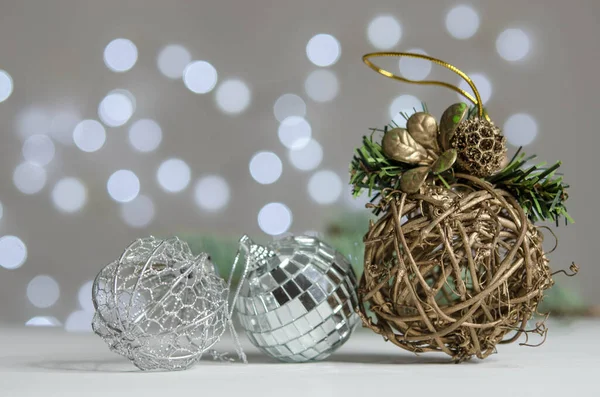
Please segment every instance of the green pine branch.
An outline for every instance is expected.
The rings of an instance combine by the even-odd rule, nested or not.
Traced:
[[[563,176],[556,173],[562,162],[558,162],[549,167],[545,167],[546,163],[541,163],[527,167],[526,163],[535,159],[536,155],[528,156],[519,149],[504,170],[486,179],[491,183],[510,192],[517,200],[531,221],[553,221],[558,225],[562,217],[566,223],[575,221],[568,214],[565,203],[568,198],[567,190],[569,186],[563,182]]]

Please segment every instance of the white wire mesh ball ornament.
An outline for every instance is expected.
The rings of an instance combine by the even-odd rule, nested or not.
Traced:
[[[348,340],[358,321],[356,312],[357,300],[356,290],[357,280],[350,263],[338,252],[328,245],[315,238],[306,236],[290,237],[275,241],[264,247],[255,244],[245,235],[240,241],[240,250],[246,254],[246,273],[236,291],[235,308],[240,322],[251,342],[267,355],[284,362],[305,362],[325,359]]]
[[[92,299],[96,310],[92,325],[94,332],[105,340],[111,350],[128,358],[141,370],[161,369],[166,370],[179,370],[188,368],[201,358],[202,354],[215,345],[228,327],[232,333],[240,359],[245,362],[245,358],[232,325],[228,302],[229,287],[219,275],[207,254],[193,255],[187,243],[175,238],[163,240],[150,237],[137,240],[128,247],[118,260],[107,265],[97,276],[93,284]]]

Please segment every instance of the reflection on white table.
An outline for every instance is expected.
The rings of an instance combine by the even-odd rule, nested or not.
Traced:
[[[483,361],[475,360],[458,365],[451,364],[445,355],[432,353],[417,356],[403,351],[369,331],[359,328],[348,343],[326,361],[318,363],[296,364],[280,364],[263,355],[244,340],[244,345],[250,364],[214,361],[208,355],[192,369],[179,372],[141,372],[127,360],[110,352],[101,339],[89,333],[67,333],[57,328],[0,328],[0,397],[38,396],[43,397],[142,396],[146,397],[165,396],[173,397],[194,396],[216,397],[227,396],[376,396],[481,396],[599,396],[600,346],[597,341],[600,334],[600,321],[580,320],[572,322],[550,322],[548,341],[539,348],[520,347],[516,344],[499,347],[498,353]],[[230,339],[223,339],[216,349],[222,352],[229,351],[236,357]]]

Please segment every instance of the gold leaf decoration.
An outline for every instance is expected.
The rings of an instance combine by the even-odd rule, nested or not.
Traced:
[[[418,192],[421,186],[425,181],[428,175],[430,168],[424,166],[411,169],[403,173],[400,180],[400,189],[406,193],[414,193]]]
[[[433,116],[424,112],[416,112],[407,121],[407,129],[412,137],[425,148],[431,150],[436,153],[440,152],[439,146],[437,142],[438,134],[437,122]]]
[[[433,163],[433,158],[429,156],[426,149],[420,144],[409,134],[407,130],[400,128],[395,128],[386,132],[382,141],[382,148],[385,155],[394,160],[411,164],[418,164],[427,165]]]
[[[442,173],[446,171],[452,167],[456,161],[457,157],[457,153],[456,149],[449,149],[441,154],[432,166],[432,172],[436,175]]]
[[[467,104],[460,102],[452,105],[445,110],[440,120],[439,133],[439,140],[443,150],[447,150],[450,149],[450,141],[458,125],[463,121],[467,114],[468,110]]]

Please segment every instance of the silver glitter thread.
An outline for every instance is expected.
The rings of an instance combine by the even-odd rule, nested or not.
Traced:
[[[228,326],[234,333],[228,306],[229,287],[217,273],[207,254],[194,256],[186,243],[176,238],[161,240],[151,237],[137,240],[128,247],[118,260],[107,265],[97,276],[93,284],[92,297],[96,311],[92,325],[94,332],[103,338],[111,350],[128,358],[141,370],[159,369],[168,370],[186,369],[200,359],[203,353],[217,343]],[[245,357],[238,344],[237,351],[244,362]]]
[[[255,244],[245,235],[240,241],[240,250],[245,252],[249,271],[239,287],[235,307],[240,322],[251,342],[267,355],[285,362],[305,362],[325,359],[348,340],[358,321],[356,312],[357,300],[356,290],[357,280],[350,263],[330,246],[315,238],[306,236],[289,237],[273,242],[266,247]]]

